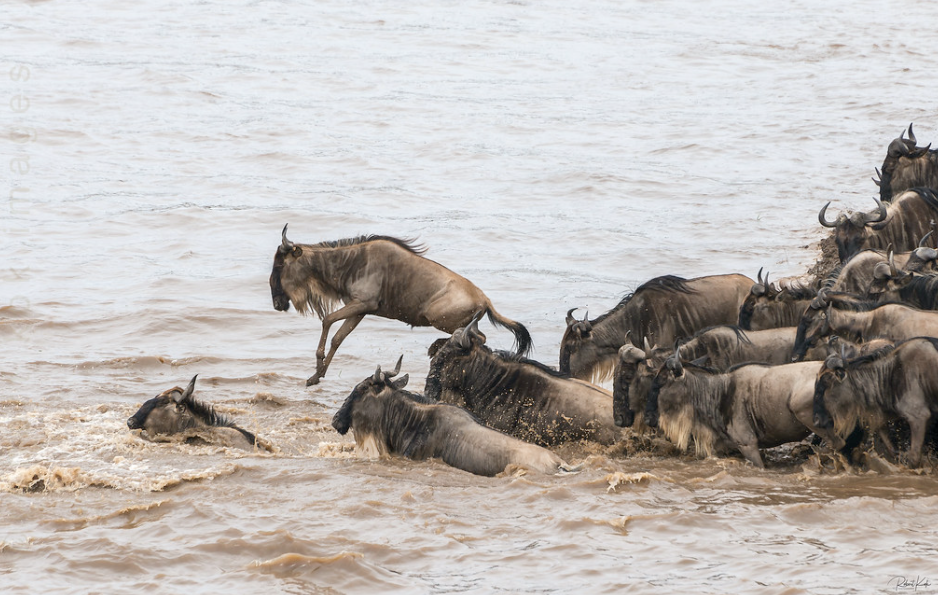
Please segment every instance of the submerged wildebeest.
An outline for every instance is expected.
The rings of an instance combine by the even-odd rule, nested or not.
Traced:
[[[864,300],[851,295],[821,292],[805,313],[799,324],[791,361],[799,361],[804,358],[807,349],[813,346],[820,338],[835,334],[851,341],[867,342],[879,338],[898,341],[920,336],[938,336],[938,312],[919,309],[901,304],[886,303],[882,304],[872,300]]]
[[[571,440],[589,440],[605,444],[614,443],[620,434],[612,419],[612,396],[608,391],[585,382],[564,376],[540,363],[502,352],[495,352],[484,345],[484,337],[477,332],[477,319],[469,327],[458,330],[445,343],[437,346],[431,360],[425,391],[426,397],[464,407],[488,426],[521,439],[543,445],[554,445]]]
[[[599,382],[606,380],[611,376],[619,348],[625,343],[630,332],[632,344],[647,338],[652,344],[672,345],[675,339],[692,336],[699,329],[719,324],[733,324],[737,322],[740,305],[748,294],[754,280],[739,274],[700,277],[689,280],[674,276],[662,276],[650,280],[625,297],[611,310],[592,320],[575,320],[571,309],[567,314],[565,331],[561,340],[559,368],[561,373],[577,378]]]
[[[286,312],[292,304],[301,313],[315,312],[322,321],[322,332],[316,353],[317,367],[315,374],[307,380],[307,386],[317,384],[325,374],[340,344],[368,314],[399,320],[413,326],[431,326],[450,334],[469,323],[475,314],[485,312],[492,323],[508,328],[515,336],[517,353],[525,355],[531,348],[531,337],[523,325],[499,315],[483,292],[469,281],[437,263],[420,255],[425,251],[404,240],[385,236],[367,236],[315,244],[295,244],[287,239],[285,225],[282,235],[282,242],[276,251],[270,282],[274,308]],[[344,321],[332,340],[328,356],[325,350],[330,327],[338,321]],[[341,301],[345,306],[335,309]]]
[[[409,376],[394,380],[401,360],[393,373],[382,373],[379,365],[374,375],[360,382],[352,391],[333,418],[332,426],[343,436],[351,429],[359,448],[374,455],[383,456],[395,454],[415,460],[438,458],[449,465],[478,475],[493,476],[504,471],[511,464],[542,473],[555,473],[568,468],[561,458],[545,448],[519,440],[482,425],[468,412],[453,405],[437,403],[421,395],[404,390]]]
[[[752,285],[748,294],[740,307],[737,324],[742,330],[753,331],[796,326],[805,309],[817,293],[818,289],[815,284],[802,282],[788,283],[779,286],[768,282],[768,273],[762,280],[762,268],[759,269],[756,283]]]
[[[926,432],[931,421],[938,412],[938,339],[930,337],[909,339],[897,345],[863,357],[847,359],[837,355],[830,356],[819,371],[816,380],[814,399],[814,423],[824,431],[821,436],[830,441],[833,447],[839,448],[843,436],[859,422],[865,422],[872,433],[878,433],[890,455],[895,456],[895,450],[886,430],[886,422],[893,419],[903,419],[909,424],[911,440],[908,456],[909,465],[915,467],[920,464]]]
[[[823,226],[834,229],[834,237],[840,261],[844,263],[864,248],[879,249],[887,249],[891,246],[897,252],[914,250],[922,238],[931,231],[931,221],[938,217],[938,197],[933,190],[925,188],[915,188],[902,193],[890,203],[884,203],[874,197],[878,208],[872,213],[859,212],[839,215],[834,222],[827,221],[825,213],[831,202],[826,203],[819,213],[818,220]]]
[[[884,202],[891,201],[893,197],[910,188],[919,187],[938,188],[938,150],[929,150],[931,145],[924,147],[917,147],[917,141],[910,123],[908,130],[909,138],[904,139],[905,131],[889,144],[881,171],[877,170],[880,180],[873,179],[880,188],[880,199]]]
[[[192,379],[185,390],[179,387],[172,388],[145,402],[132,417],[127,420],[128,427],[132,430],[142,429],[151,437],[159,435],[184,435],[187,442],[194,443],[200,441],[244,448],[258,447],[271,450],[269,443],[259,439],[252,433],[239,427],[226,417],[217,413],[213,407],[193,398],[197,374]]]
[[[646,406],[645,423],[652,427],[660,425],[666,436],[683,450],[693,437],[698,455],[736,449],[757,467],[765,467],[759,448],[769,448],[803,440],[814,431],[813,410],[814,381],[823,362],[804,362],[774,366],[758,364],[745,364],[722,373],[712,369],[683,363],[677,350],[657,372]]]

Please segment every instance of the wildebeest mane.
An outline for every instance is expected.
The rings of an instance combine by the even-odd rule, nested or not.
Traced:
[[[925,275],[915,275],[906,287],[902,288],[899,293],[906,303],[914,304],[922,309],[933,310],[938,310],[938,274],[927,274]]]
[[[737,341],[741,343],[751,344],[751,341],[748,337],[745,330],[736,325],[713,325],[699,330],[691,337],[681,341],[681,345],[685,344],[691,340],[695,339],[706,333],[715,329],[724,328],[733,331],[737,337]]]
[[[355,237],[321,242],[312,246],[324,248],[339,248],[353,246],[363,244],[369,242],[382,240],[391,242],[412,253],[418,255],[423,255],[427,250],[427,246],[418,245],[415,239],[405,239],[382,235],[371,234],[369,235],[362,235]]]
[[[527,358],[519,354],[503,350],[488,350],[500,360],[507,363],[515,363],[533,366],[539,370],[551,376],[568,380],[569,376],[541,362]],[[486,349],[488,347],[480,346]]]
[[[216,411],[214,406],[205,403],[197,399],[190,397],[186,402],[190,412],[195,416],[208,425],[214,427],[225,427],[234,429],[238,431],[247,438],[252,445],[256,445],[257,442],[254,434],[237,426],[230,418]]]
[[[654,291],[684,293],[688,294],[698,292],[688,285],[688,280],[684,278],[672,275],[665,275],[648,280],[633,291],[623,296],[617,305],[607,312],[601,315],[592,321],[593,324],[597,324],[627,305],[635,295],[645,291]]]

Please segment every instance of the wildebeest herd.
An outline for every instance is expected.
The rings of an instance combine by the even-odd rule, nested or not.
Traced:
[[[918,146],[911,126],[890,144],[877,181],[880,191],[874,211],[842,214],[829,221],[827,203],[819,210],[819,223],[832,229],[839,263],[819,263],[812,274],[773,281],[760,269],[755,280],[739,273],[687,279],[668,275],[649,280],[596,319],[574,317],[577,307],[568,310],[556,369],[526,358],[533,344],[525,326],[498,313],[484,293],[471,282],[430,259],[413,242],[385,236],[367,236],[315,244],[297,244],[289,240],[284,226],[269,281],[275,310],[314,312],[323,322],[314,371],[306,386],[320,383],[343,341],[369,313],[415,326],[432,326],[452,336],[429,345],[430,366],[423,394],[407,391],[400,359],[392,372],[377,371],[353,388],[331,423],[341,435],[351,430],[359,448],[377,455],[395,454],[414,459],[436,458],[472,473],[494,476],[513,465],[545,473],[571,468],[549,448],[574,439],[612,445],[630,432],[660,432],[682,450],[693,444],[698,454],[740,454],[757,467],[765,466],[761,450],[815,437],[853,463],[870,443],[884,456],[920,466],[925,448],[934,442],[933,427],[938,405],[938,252],[932,246],[938,207],[938,150]],[[158,435],[205,428],[226,429],[230,439],[252,448],[261,441],[193,398],[195,377],[186,389],[173,388],[146,402],[127,425]],[[481,317],[514,333],[514,352],[492,351],[478,325]],[[331,326],[341,323],[326,351]],[[611,392],[594,384],[612,380]]]

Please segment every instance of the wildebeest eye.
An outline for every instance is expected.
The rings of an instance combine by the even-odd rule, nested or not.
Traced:
[[[302,248],[299,246],[295,246],[292,252],[293,257],[298,257],[302,255]]]

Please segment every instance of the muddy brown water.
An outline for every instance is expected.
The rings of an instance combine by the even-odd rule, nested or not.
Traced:
[[[802,445],[774,450],[762,472],[735,458],[696,459],[640,437],[612,448],[568,444],[557,452],[584,468],[577,474],[537,476],[512,470],[496,478],[478,478],[435,461],[371,460],[330,428],[331,415],[356,383],[401,355],[413,389],[423,387],[429,345],[441,332],[367,318],[342,346],[324,383],[308,390],[319,320],[273,311],[266,279],[284,222],[298,243],[377,233],[420,239],[431,257],[481,286],[502,313],[528,325],[535,342],[534,358],[556,365],[565,312],[574,306],[598,315],[651,276],[770,272],[773,278],[805,272],[819,257],[817,211],[829,199],[833,210],[873,207],[871,177],[889,142],[912,121],[922,142],[938,141],[935,40],[926,34],[938,11],[931,3],[785,1],[765,6],[733,1],[401,3],[144,2],[7,2],[2,17],[4,191],[0,200],[0,593],[416,593],[880,593],[938,591],[935,461],[916,471],[874,460],[873,469],[846,470]],[[199,373],[198,395],[279,448],[274,454],[149,440],[128,431],[124,421],[143,401]],[[484,326],[493,347],[509,348],[510,334]]]

